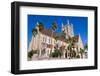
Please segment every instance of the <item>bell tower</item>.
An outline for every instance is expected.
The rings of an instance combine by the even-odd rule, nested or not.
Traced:
[[[67,20],[67,24],[65,25],[64,26],[62,22],[62,32],[63,30],[66,34],[66,39],[70,38],[68,37],[73,37],[74,35],[73,28],[73,24],[71,23],[70,25],[69,20]]]

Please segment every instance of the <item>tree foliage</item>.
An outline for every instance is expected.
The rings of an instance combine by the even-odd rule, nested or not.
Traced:
[[[34,37],[35,37],[38,32],[37,33],[37,29],[32,29],[32,33]]]
[[[51,53],[51,57],[61,57],[62,55],[62,54],[61,50],[57,49],[55,49],[54,52]]]
[[[40,33],[44,28],[44,24],[41,22],[39,22],[37,26],[38,26]]]
[[[31,57],[35,54],[37,54],[37,50],[32,50],[28,52],[28,57],[31,58],[33,58]]]
[[[52,23],[52,27],[51,27],[54,32],[57,28],[57,24],[58,23],[54,22]]]

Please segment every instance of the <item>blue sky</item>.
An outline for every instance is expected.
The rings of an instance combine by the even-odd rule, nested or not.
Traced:
[[[64,25],[67,24],[67,20],[68,20],[70,21],[68,22],[73,24],[74,35],[79,35],[79,33],[81,37],[84,44],[85,45],[87,43],[88,39],[88,17],[84,17],[70,16],[58,16],[44,15],[28,15],[27,18],[28,16],[27,20],[28,18],[28,47],[32,37],[32,29],[35,28],[37,22],[42,22],[43,23],[45,28],[50,29],[51,27],[51,25],[55,20],[58,26],[56,27],[58,27],[56,31],[57,32],[61,32],[61,28],[62,22]]]

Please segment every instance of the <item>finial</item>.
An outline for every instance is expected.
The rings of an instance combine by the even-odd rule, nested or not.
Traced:
[[[71,26],[73,29],[73,24],[71,22]]]
[[[80,38],[80,34],[79,32],[79,36]]]
[[[73,26],[72,22],[71,25]]]
[[[39,23],[37,21],[36,26],[36,28],[39,32],[39,26],[38,28]]]
[[[62,29],[63,27],[63,22],[62,24]]]
[[[64,30],[64,26],[62,22],[62,32]]]
[[[38,21],[36,24],[39,25]]]

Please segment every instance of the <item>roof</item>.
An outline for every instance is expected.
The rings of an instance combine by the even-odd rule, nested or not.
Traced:
[[[53,38],[56,36],[58,36],[57,40],[61,40],[61,41],[65,42],[69,39],[65,39],[62,35],[61,37],[60,33],[57,33],[53,32]],[[46,35],[50,37],[52,37],[52,30],[48,29],[46,29],[44,28],[41,32],[41,33]],[[72,37],[73,42],[78,42],[79,36],[80,35],[75,35],[77,36]]]
[[[58,36],[57,40],[60,40],[65,42],[67,40],[65,38],[60,35],[60,33],[57,33],[53,32],[53,38],[57,36]],[[41,33],[46,35],[52,37],[52,30],[48,29],[43,29],[45,30],[41,31]]]
[[[43,29],[41,32],[41,33],[46,35],[52,37],[52,30],[48,29]],[[56,33],[53,32],[53,37],[54,37]]]
[[[71,38],[69,38],[68,37],[67,42],[71,41],[74,42],[78,42],[79,38],[79,35],[77,35]]]
[[[66,42],[67,39],[63,38],[65,37],[60,36],[59,35],[58,40],[64,41],[62,42]]]
[[[79,35],[77,35],[73,37],[73,42],[78,42],[79,38]]]

